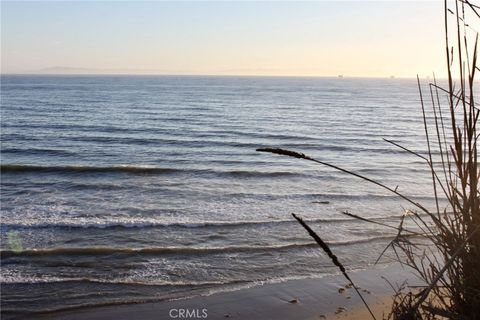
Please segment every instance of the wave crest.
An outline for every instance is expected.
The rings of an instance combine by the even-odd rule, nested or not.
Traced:
[[[186,255],[193,254],[217,254],[247,252],[264,252],[308,248],[314,248],[319,246],[314,242],[307,242],[303,243],[296,243],[281,245],[247,246],[206,247],[156,247],[134,248],[95,247],[67,247],[55,248],[33,249],[28,249],[21,251],[1,250],[0,255],[2,259],[13,257],[58,256],[80,256],[84,255],[91,256],[97,256],[117,254],[120,255],[133,255],[137,254],[150,255],[175,254],[182,254]],[[362,243],[369,243],[374,241],[387,240],[393,239],[394,235],[390,236],[382,236],[342,241],[331,241],[326,243],[332,246],[341,246],[352,245]]]

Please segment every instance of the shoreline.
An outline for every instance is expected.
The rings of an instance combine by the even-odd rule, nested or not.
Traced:
[[[371,319],[370,315],[353,288],[348,288],[346,279],[341,275],[330,275],[320,278],[314,278],[295,280],[261,285],[230,291],[214,293],[208,295],[182,299],[140,304],[131,304],[96,307],[81,309],[61,311],[42,315],[32,315],[31,318],[42,319],[86,320],[91,319],[224,319],[325,319]],[[407,279],[411,282],[418,282],[408,270],[402,268],[397,262],[391,265],[374,267],[365,270],[351,271],[350,275],[378,319],[383,319],[383,314],[387,315],[390,309],[393,290],[382,277],[386,277],[392,284],[400,283]]]

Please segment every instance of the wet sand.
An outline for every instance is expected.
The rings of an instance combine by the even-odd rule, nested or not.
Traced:
[[[179,300],[140,304],[110,306],[66,311],[45,315],[49,319],[76,319],[80,320],[105,319],[242,319],[353,319],[371,319],[370,315],[353,289],[347,286],[347,281],[340,274],[321,278],[294,280],[278,283],[262,285],[230,292],[225,292]],[[382,277],[386,277],[392,283],[402,283],[406,278],[410,279],[410,283],[418,284],[407,270],[402,269],[397,263],[392,265],[351,272],[351,276],[374,311],[377,319],[381,319],[389,310],[393,291]]]

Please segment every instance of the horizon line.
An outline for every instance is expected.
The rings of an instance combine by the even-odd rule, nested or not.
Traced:
[[[393,75],[389,76],[377,76],[347,75],[343,74],[333,75],[289,75],[255,74],[192,74],[158,73],[42,73],[14,72],[4,73],[0,72],[0,76],[77,76],[164,76],[187,77],[258,77],[281,78],[336,78],[340,79],[345,78],[359,78],[382,79],[416,79],[417,75],[413,76],[397,76]],[[419,76],[420,78],[433,79],[433,76]],[[437,79],[446,79],[446,77],[434,77]]]

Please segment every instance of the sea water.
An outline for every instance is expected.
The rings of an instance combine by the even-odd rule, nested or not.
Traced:
[[[5,314],[46,311],[86,306],[161,300],[209,293],[295,278],[318,277],[336,272],[330,261],[290,214],[297,213],[329,243],[341,262],[351,269],[365,268],[372,264],[397,231],[357,220],[341,213],[348,212],[394,225],[411,205],[385,190],[344,173],[304,160],[257,152],[260,147],[277,147],[297,151],[377,180],[427,205],[432,203],[431,176],[423,160],[385,142],[383,137],[424,153],[425,139],[416,80],[399,79],[177,76],[46,76],[8,75],[1,78],[1,258],[2,310]]]

